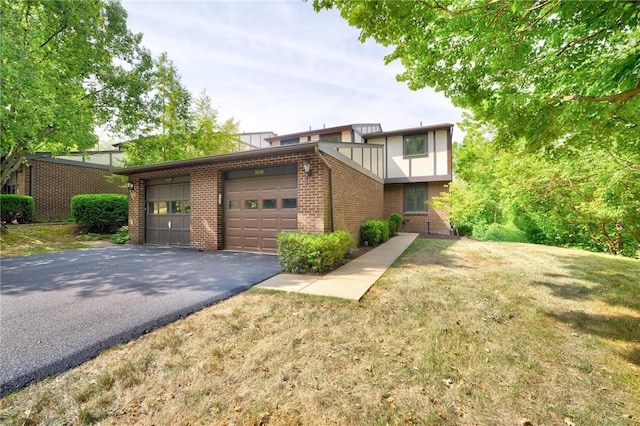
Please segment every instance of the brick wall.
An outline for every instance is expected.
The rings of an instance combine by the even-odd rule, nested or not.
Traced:
[[[223,194],[223,172],[234,170],[297,164],[298,196],[298,229],[310,232],[323,232],[329,229],[328,220],[328,192],[327,188],[328,174],[325,166],[315,153],[301,153],[279,156],[188,167],[178,167],[173,169],[136,174],[129,177],[135,186],[130,197],[129,212],[129,231],[133,243],[144,243],[144,184],[141,180],[186,176],[190,177],[191,229],[191,247],[204,250],[216,250],[224,248],[224,236],[223,205],[219,204],[219,194]],[[311,164],[311,175],[307,177],[304,173],[302,163],[306,158]]]
[[[363,222],[370,219],[379,219],[384,217],[383,201],[384,197],[383,184],[376,180],[358,171],[331,157],[326,157],[332,169],[334,225],[334,230],[345,230],[351,233],[358,245],[360,240],[360,227]]]
[[[122,187],[122,182],[118,180],[110,182],[106,178],[112,174],[108,169],[69,164],[49,161],[30,160],[30,166],[27,173],[22,173],[24,177],[24,194],[33,196],[35,207],[35,218],[39,221],[45,221],[65,219],[71,216],[70,207],[71,199],[74,195],[98,193],[116,193],[127,194],[127,189]]]
[[[398,213],[403,215],[404,223],[401,230],[407,232],[413,232],[439,234],[450,234],[450,228],[449,216],[447,212],[428,206],[426,213],[404,213],[404,184],[388,184],[384,186],[384,214],[386,218],[393,213]],[[441,192],[448,192],[447,182],[429,182],[427,193],[428,199],[439,196]]]

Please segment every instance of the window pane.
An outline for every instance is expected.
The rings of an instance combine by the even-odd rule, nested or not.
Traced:
[[[166,201],[159,201],[161,202],[156,202],[157,206],[157,213],[160,214],[168,214],[169,210],[168,209],[168,202]]]
[[[405,211],[410,212],[422,212],[426,211],[426,207],[425,203],[427,199],[427,190],[426,185],[407,185],[405,188]]]
[[[240,210],[240,204],[239,200],[230,200],[228,203],[228,209],[231,210]]]
[[[405,136],[404,143],[405,155],[409,156],[414,155],[426,155],[426,139],[425,135],[415,135],[413,136]]]
[[[277,208],[276,203],[276,199],[266,199],[262,201],[262,208],[265,209],[275,209]]]
[[[155,203],[150,201],[151,202],[147,202],[147,214],[149,214],[154,215],[152,214],[157,214]]]
[[[190,201],[188,200],[184,200],[183,203],[184,213],[186,214],[190,214]]]
[[[335,133],[331,134],[328,134],[320,135],[319,138],[320,141],[331,142],[341,142],[342,138],[342,137],[341,133]]]
[[[182,201],[171,201],[171,213],[182,213],[183,208],[182,207]]]
[[[245,209],[250,209],[248,210],[256,209],[258,208],[258,204],[257,200],[245,200]]]
[[[281,146],[288,145],[296,144],[300,143],[299,139],[297,138],[292,138],[294,139],[289,139],[281,140],[280,144]]]
[[[297,208],[297,199],[295,198],[289,198],[285,199],[282,199],[282,208],[286,208],[284,209],[290,208],[292,209]]]

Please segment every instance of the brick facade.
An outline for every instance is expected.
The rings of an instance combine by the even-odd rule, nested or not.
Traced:
[[[42,161],[31,159],[28,166],[23,166],[18,174],[18,188],[17,193],[31,196],[34,200],[36,221],[47,221],[68,219],[71,215],[70,206],[72,196],[80,194],[105,193],[115,193],[126,194],[127,192],[121,180],[117,179],[110,181],[106,178],[113,176],[107,167],[96,167],[81,163],[75,164],[68,162],[61,162],[53,160],[47,161]]]
[[[328,170],[318,155],[313,152],[282,155],[267,155],[262,158],[257,158],[186,167],[177,167],[169,169],[133,174],[128,178],[135,186],[130,195],[129,210],[129,232],[133,243],[144,243],[145,221],[144,189],[146,181],[153,179],[190,176],[191,229],[191,247],[203,250],[218,250],[224,248],[224,233],[223,202],[220,194],[223,194],[223,173],[228,171],[297,164],[298,198],[297,213],[298,229],[309,232],[324,232],[329,229],[329,213]],[[311,176],[305,176],[302,164],[305,159],[311,163]]]
[[[333,176],[332,180],[333,192],[334,229],[346,230],[352,234],[357,245],[360,241],[360,227],[363,222],[370,219],[379,219],[383,217],[383,200],[384,196],[383,183],[333,158],[329,157],[327,159],[332,169]]]
[[[397,213],[403,215],[404,222],[401,231],[411,232],[428,233],[446,235],[450,234],[450,227],[449,216],[447,212],[428,206],[425,213],[404,213],[404,184],[387,184],[384,188],[384,214],[387,218],[390,214]],[[428,199],[438,196],[443,192],[448,192],[448,182],[430,182],[425,184],[427,185],[427,195]]]

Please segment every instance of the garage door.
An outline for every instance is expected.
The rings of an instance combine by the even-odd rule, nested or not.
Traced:
[[[279,231],[297,231],[297,180],[294,168],[287,167],[269,170],[259,169],[254,171],[232,172],[227,173],[225,183],[225,248],[229,250],[235,250],[276,253],[277,249],[276,238]]]
[[[146,244],[154,244],[178,246],[190,246],[190,184],[187,178],[172,178],[160,181],[148,181],[146,188],[146,227],[145,240]]]

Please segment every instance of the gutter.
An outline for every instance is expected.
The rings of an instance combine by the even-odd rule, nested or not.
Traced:
[[[329,171],[329,185],[330,197],[329,201],[330,205],[330,232],[334,232],[334,202],[333,195],[332,172],[332,168],[321,153],[318,147],[317,143],[314,148],[315,153],[316,153],[324,164],[325,164]]]

